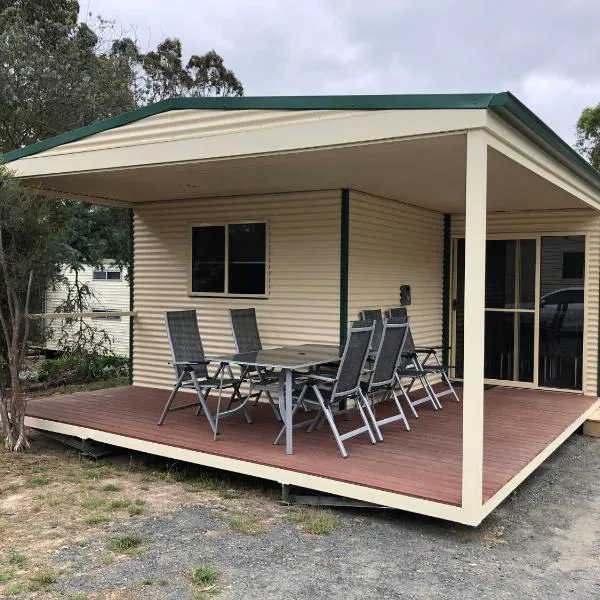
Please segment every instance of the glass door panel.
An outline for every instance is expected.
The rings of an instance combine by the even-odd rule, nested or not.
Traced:
[[[533,239],[513,240],[488,240],[486,244],[485,325],[484,375],[486,379],[508,381],[534,382],[535,301],[536,285],[536,255],[537,241]],[[455,277],[454,322],[455,376],[460,378],[464,376],[463,342],[464,330],[464,239],[458,239],[455,252],[456,266]]]
[[[539,384],[548,387],[575,389],[582,389],[583,334],[584,324],[585,243],[585,236],[568,236],[564,237],[541,237],[541,253],[539,318]]]

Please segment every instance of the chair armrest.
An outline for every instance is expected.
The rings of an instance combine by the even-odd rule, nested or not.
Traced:
[[[307,374],[308,380],[308,384],[310,385],[311,380],[315,380],[320,381],[326,383],[332,383],[336,381],[336,379],[334,378],[324,376],[310,373],[311,374]]]
[[[441,350],[446,349],[450,350],[452,348],[449,346],[437,345],[439,346],[432,346],[424,347],[420,346],[414,348],[418,352],[433,352],[437,350]]]
[[[177,366],[186,365],[193,365],[210,364],[211,361],[205,360],[198,360],[194,361],[169,361],[169,364],[172,364]]]

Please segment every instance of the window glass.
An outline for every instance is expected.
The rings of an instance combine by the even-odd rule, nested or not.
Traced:
[[[194,227],[192,231],[192,292],[209,293],[220,293],[251,295],[264,295],[266,291],[267,228],[265,223],[245,223],[214,226]]]
[[[92,275],[92,280],[102,280],[121,281],[121,271],[118,269],[105,270],[103,269],[94,269]]]
[[[249,224],[229,225],[229,280],[228,292],[234,294],[265,294],[266,256],[266,225],[262,223],[247,223]]]
[[[225,293],[225,226],[204,226],[202,227],[194,227],[192,233],[192,292],[202,292]]]
[[[584,250],[580,252],[564,252],[562,258],[562,279],[583,279],[584,275],[584,269],[585,255]]]

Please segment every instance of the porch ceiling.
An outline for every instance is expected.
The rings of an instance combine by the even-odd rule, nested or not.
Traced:
[[[364,191],[442,212],[464,213],[466,140],[464,132],[419,138],[265,155],[169,164],[23,179],[24,184],[41,188],[44,193],[78,197],[89,201],[133,204],[143,202],[348,188]],[[576,198],[490,147],[488,165],[488,211],[500,211],[573,208],[584,206]]]

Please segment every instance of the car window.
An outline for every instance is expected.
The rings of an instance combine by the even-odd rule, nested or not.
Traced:
[[[551,305],[583,303],[583,289],[565,289],[549,294],[544,298],[546,306]]]

